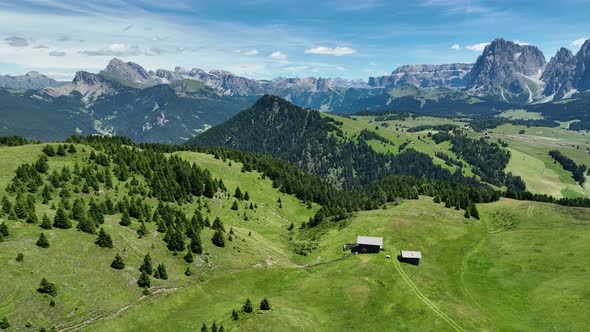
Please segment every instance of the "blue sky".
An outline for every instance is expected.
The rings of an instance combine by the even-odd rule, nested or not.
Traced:
[[[267,0],[216,1],[156,0],[139,1],[125,0],[82,1],[74,0],[0,0],[0,73],[14,75],[36,70],[61,80],[70,80],[78,69],[95,72],[105,67],[113,56],[138,63],[149,69],[172,69],[176,67],[228,70],[240,75],[256,78],[323,76],[328,77],[361,78],[389,73],[398,66],[406,64],[473,62],[488,42],[497,37],[538,46],[548,59],[562,46],[576,52],[584,38],[590,38],[590,0],[539,1],[427,0],[399,1],[373,0],[301,0],[297,1]]]

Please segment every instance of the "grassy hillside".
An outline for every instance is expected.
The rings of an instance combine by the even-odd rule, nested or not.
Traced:
[[[319,207],[314,204],[311,209],[294,197],[280,193],[269,179],[256,172],[242,172],[242,164],[196,152],[175,152],[177,156],[208,170],[213,178],[222,178],[229,194],[238,187],[249,193],[250,201],[239,201],[237,211],[231,208],[235,199],[224,194],[209,198],[202,197],[181,207],[189,217],[201,204],[203,214],[211,220],[219,216],[228,232],[233,228],[233,239],[220,249],[211,243],[213,229],[202,229],[203,252],[190,264],[183,259],[185,251],[176,255],[167,249],[154,222],[147,222],[148,235],[138,238],[139,221],[133,217],[130,227],[120,226],[121,214],[105,215],[104,227],[113,237],[113,249],[101,248],[93,243],[96,236],[71,229],[42,230],[39,226],[1,216],[2,221],[7,223],[10,233],[0,245],[0,284],[12,286],[0,288],[0,318],[6,316],[11,325],[9,330],[35,330],[55,326],[57,330],[125,331],[158,330],[197,331],[203,323],[223,325],[226,331],[420,330],[425,331],[522,330],[543,330],[549,325],[558,330],[583,331],[590,321],[583,313],[590,309],[586,266],[590,263],[590,217],[587,209],[508,200],[479,205],[481,220],[463,218],[463,211],[447,208],[424,196],[382,209],[355,213],[351,219],[340,223],[324,223],[314,229],[298,229]],[[43,152],[41,144],[0,148],[0,196],[8,195],[6,190],[19,164],[35,162]],[[136,284],[144,253],[150,253],[154,263],[166,264],[169,280],[154,279],[148,296]],[[354,242],[357,235],[383,236],[385,250],[378,254],[352,256],[342,250],[342,244]],[[93,147],[77,144],[77,152],[49,158],[49,170],[87,163]],[[103,188],[94,194],[72,193],[73,197],[96,198],[128,196],[132,180],[120,181],[114,179],[114,189]],[[422,251],[424,258],[419,266],[398,263],[395,257],[401,249]],[[35,290],[43,276],[58,286],[58,297],[40,294]],[[35,203],[37,216],[54,215],[51,205],[60,201],[55,193],[49,204]],[[109,266],[117,252],[124,258],[127,267],[119,271]],[[34,245],[41,231],[47,235],[51,247],[43,249]],[[253,301],[254,313],[244,313],[240,310],[247,297]],[[270,311],[258,311],[258,303],[266,297],[272,306]],[[302,244],[313,248],[310,255],[298,255],[296,248]],[[144,201],[154,208],[158,200],[144,197]],[[24,253],[24,262],[16,262],[17,253]],[[231,319],[233,309],[238,311],[238,320]],[[188,266],[194,275],[183,275]],[[245,207],[250,203],[257,204],[254,210]],[[296,228],[287,230],[292,222]]]
[[[307,330],[436,330],[440,331],[507,330],[543,330],[549,325],[561,330],[582,331],[588,322],[583,313],[590,308],[586,290],[590,284],[584,276],[589,248],[583,244],[590,239],[590,223],[585,210],[505,200],[483,206],[482,222],[466,221],[458,212],[435,205],[428,197],[415,201],[406,201],[399,206],[357,214],[347,228],[330,230],[322,236],[319,249],[305,260],[306,267],[273,265],[264,268],[254,267],[222,276],[181,292],[170,293],[157,301],[144,303],[112,320],[99,322],[95,327],[100,331],[138,330],[143,329],[178,330],[195,329],[205,320],[222,322],[228,330],[294,331]],[[353,241],[358,234],[384,236],[385,251],[376,255],[345,256],[341,249],[342,244]],[[252,315],[241,314],[239,321],[231,321],[231,309],[239,308],[246,297],[257,299],[267,297],[273,305],[273,310]],[[401,265],[394,259],[385,258],[386,253],[395,256],[399,249],[421,250],[425,258],[419,266]],[[562,239],[574,237],[573,241],[564,245]]]

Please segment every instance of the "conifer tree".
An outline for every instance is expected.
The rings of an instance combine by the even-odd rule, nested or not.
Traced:
[[[199,234],[195,234],[191,239],[190,246],[190,251],[195,254],[202,254],[202,243]]]
[[[225,245],[225,241],[223,233],[219,230],[216,230],[212,238],[212,242],[215,246],[220,247],[224,247]]]
[[[11,326],[8,321],[6,316],[5,316],[1,319],[0,320],[0,329],[4,330],[9,328]]]
[[[81,231],[90,234],[96,234],[96,227],[95,223],[88,218],[87,217],[83,217],[83,219],[78,223],[77,228]]]
[[[224,328],[223,324],[220,324],[218,331],[219,332],[224,332]]]
[[[70,144],[68,149],[68,153],[72,154],[77,152],[76,147],[75,148],[74,144]]]
[[[250,199],[250,197],[248,192],[247,190],[244,194],[244,200],[249,201]]]
[[[154,269],[153,277],[156,279],[160,279],[160,272],[157,266],[155,270]]]
[[[200,331],[203,332],[209,332],[209,330],[205,323],[203,323],[203,324]]]
[[[187,266],[187,267],[184,273],[187,276],[191,276],[193,273],[191,269],[190,270],[190,266]]]
[[[4,222],[0,222],[0,234],[4,237],[5,237],[9,236],[9,232],[7,224]]]
[[[215,321],[213,321],[211,328],[211,332],[218,332],[218,329]]]
[[[18,253],[16,257],[16,261],[19,262],[23,262],[24,260],[24,254],[20,253]]]
[[[5,196],[3,196],[2,201],[2,210],[5,214],[9,214],[12,209],[13,209],[12,204],[9,199]]]
[[[65,156],[66,154],[66,152],[63,146],[63,145],[59,144],[61,145],[58,145],[57,152],[55,153],[59,156]]]
[[[45,278],[42,278],[39,288],[36,290],[40,293],[48,294],[54,297],[58,296],[57,295],[57,289],[56,285],[50,282]]]
[[[47,248],[49,247],[49,243],[44,233],[41,233],[36,243],[36,245],[42,248]]]
[[[239,317],[238,313],[235,309],[233,310],[232,311],[232,320],[234,320],[234,321],[239,319]]]
[[[46,185],[45,185],[42,191],[42,193],[41,195],[43,199],[43,204],[48,204],[51,199],[52,199],[51,192],[48,186]]]
[[[113,248],[113,245],[111,236],[101,227],[98,234],[97,238],[95,242],[98,246],[105,248]]]
[[[142,219],[139,229],[137,231],[139,238],[141,238],[146,235],[147,235],[148,231],[144,221]]]
[[[239,206],[238,208],[238,202],[236,201],[234,201],[231,207],[232,210],[238,210]]]
[[[137,282],[137,285],[142,288],[149,288],[151,285],[151,280],[149,274],[146,273],[146,271],[142,271],[140,277]]]
[[[63,206],[60,206],[58,209],[54,218],[53,225],[54,227],[62,229],[68,229],[72,227],[72,225],[67,215]]]
[[[260,306],[260,310],[270,310],[270,305],[267,299],[265,298],[261,301]]]
[[[52,225],[50,220],[46,213],[44,214],[42,218],[42,220],[40,226],[43,229],[52,229]]]
[[[243,199],[243,195],[239,187],[237,187],[235,191],[234,196],[236,199],[241,200]]]
[[[477,219],[479,219],[479,213],[475,204],[473,203],[471,203],[469,210],[471,216]]]
[[[168,277],[166,269],[164,264],[162,263],[158,265],[157,270],[160,278],[164,280],[168,279]]]
[[[221,230],[219,231],[225,232],[224,224],[223,223],[219,217],[216,217],[211,227],[214,230]]]
[[[252,304],[249,298],[248,297],[245,303],[242,307],[242,311],[246,313],[251,313],[253,310]]]
[[[192,263],[194,262],[194,258],[192,253],[191,250],[188,250],[186,255],[184,256],[184,260],[188,263]]]
[[[14,210],[18,219],[24,219],[27,217],[28,213],[28,206],[26,201],[24,197],[19,192],[16,199],[16,203],[14,207]]]
[[[50,157],[55,156],[55,152],[54,148],[50,145],[46,145],[43,149],[42,151],[48,156]]]
[[[150,257],[149,253],[145,255],[144,258],[143,262],[139,269],[139,271],[146,272],[146,273],[151,275],[153,273],[153,269],[151,257]]]
[[[123,226],[127,226],[131,225],[131,220],[129,214],[127,210],[126,209],[123,213],[121,220],[119,223],[119,224]]]
[[[47,172],[49,168],[47,156],[46,155],[42,155],[39,160],[35,163],[35,169],[40,173],[45,173]]]
[[[124,269],[125,268],[125,264],[122,258],[119,254],[116,254],[116,255],[113,261],[110,266],[115,269],[120,270]]]

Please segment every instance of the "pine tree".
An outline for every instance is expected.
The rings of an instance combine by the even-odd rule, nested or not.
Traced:
[[[238,313],[235,309],[233,310],[232,311],[232,320],[234,320],[234,321],[239,319],[239,317]]]
[[[202,243],[199,234],[195,234],[191,239],[190,246],[190,251],[195,254],[202,254]]]
[[[63,145],[59,144],[61,145],[58,145],[57,152],[55,153],[59,156],[64,156],[66,155],[66,151],[63,146]]]
[[[147,271],[143,271],[142,270],[141,275],[137,282],[137,285],[142,288],[149,288],[151,285],[151,280],[149,274],[145,272]]]
[[[101,227],[97,238],[95,242],[99,247],[108,248],[113,248],[113,245],[111,236]]]
[[[0,234],[4,237],[10,236],[9,235],[9,230],[7,224],[4,222],[0,222]]]
[[[192,263],[194,262],[194,258],[192,252],[189,250],[188,250],[186,255],[184,256],[184,260],[188,263]]]
[[[139,271],[145,272],[150,275],[153,273],[153,269],[151,257],[150,257],[149,253],[145,255],[144,258],[142,265],[140,266]]]
[[[14,207],[14,210],[18,219],[24,219],[27,217],[28,213],[28,208],[27,203],[24,197],[19,192],[16,199],[16,203]]]
[[[204,322],[203,324],[200,331],[203,332],[209,332],[208,328]]]
[[[473,203],[472,202],[469,211],[471,216],[477,219],[479,219],[479,213],[475,204]]]
[[[43,149],[42,151],[48,156],[50,157],[55,156],[55,152],[54,148],[50,145],[46,145]]]
[[[11,210],[13,210],[12,204],[9,199],[5,196],[3,196],[2,201],[2,210],[5,214],[9,214]]]
[[[96,234],[96,227],[95,223],[88,218],[86,217],[82,217],[84,218],[78,222],[77,228],[81,231],[90,234]]]
[[[36,245],[42,248],[47,248],[49,247],[49,243],[44,233],[41,233],[36,243]]]
[[[189,268],[191,267],[187,267],[184,273],[186,276],[191,276],[193,273],[191,269]]]
[[[213,321],[211,328],[211,332],[218,332],[218,329],[215,321]]]
[[[216,217],[211,227],[214,230],[221,230],[219,231],[225,232],[224,224],[223,223],[219,217]]]
[[[51,221],[47,215],[48,214],[44,214],[42,218],[42,220],[40,226],[43,229],[52,229]]]
[[[39,288],[36,290],[40,293],[48,294],[54,297],[58,296],[57,295],[57,289],[56,285],[50,282],[45,278],[42,278]]]
[[[260,310],[270,310],[270,305],[267,299],[265,298],[261,301],[260,306]]]
[[[127,226],[131,225],[131,220],[129,214],[127,210],[126,209],[123,213],[121,220],[119,223],[119,224],[123,226]]]
[[[51,199],[52,199],[51,192],[48,186],[46,185],[45,185],[42,191],[42,193],[41,195],[43,199],[43,204],[48,204]]]
[[[223,233],[219,230],[216,230],[212,238],[212,242],[215,246],[220,247],[224,247],[225,245],[225,241]]]
[[[24,260],[24,254],[20,253],[18,253],[16,257],[16,261],[19,262],[23,262]]]
[[[236,199],[241,200],[243,199],[243,195],[239,187],[237,187],[235,191],[234,196]]]
[[[239,206],[238,208],[238,202],[236,201],[234,201],[231,207],[232,210],[238,210]]]
[[[165,280],[169,278],[168,277],[166,269],[164,264],[162,263],[158,265],[157,270],[159,275],[161,279]]]
[[[8,321],[6,316],[4,316],[0,321],[0,329],[4,329],[3,330],[7,329],[11,326]]]
[[[468,219],[470,218],[470,214],[469,209],[466,209],[464,215],[465,218]]]
[[[139,238],[141,238],[146,235],[147,235],[148,231],[144,221],[142,219],[139,229],[137,231]]]
[[[279,197],[277,201],[279,205],[279,208],[282,208],[282,201],[280,197]]]
[[[250,197],[248,192],[247,190],[244,194],[244,200],[249,201],[250,199]]]
[[[68,149],[68,153],[72,154],[77,152],[76,147],[75,148],[74,144],[70,144]]]
[[[48,159],[46,155],[42,155],[38,161],[34,165],[37,172],[41,173],[45,173],[48,171],[49,167],[48,163]]]
[[[62,205],[58,209],[54,218],[53,225],[54,227],[62,229],[68,229],[72,227],[72,225]]]
[[[153,276],[155,279],[160,279],[160,272],[158,268],[157,267],[154,271]]]
[[[249,298],[248,297],[245,303],[242,307],[242,311],[246,313],[251,313],[253,310],[252,304]]]
[[[219,332],[224,332],[224,328],[223,324],[220,324],[218,331]]]
[[[122,258],[119,254],[116,254],[116,255],[113,261],[110,266],[115,269],[120,270],[124,269],[125,268],[125,264]]]

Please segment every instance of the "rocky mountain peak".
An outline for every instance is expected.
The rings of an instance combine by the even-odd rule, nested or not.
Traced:
[[[140,84],[145,85],[153,85],[159,83],[158,81],[153,78],[148,71],[138,64],[131,62],[125,62],[117,58],[113,58],[109,63],[105,69],[101,73],[112,77],[113,78],[122,82],[127,82]]]

